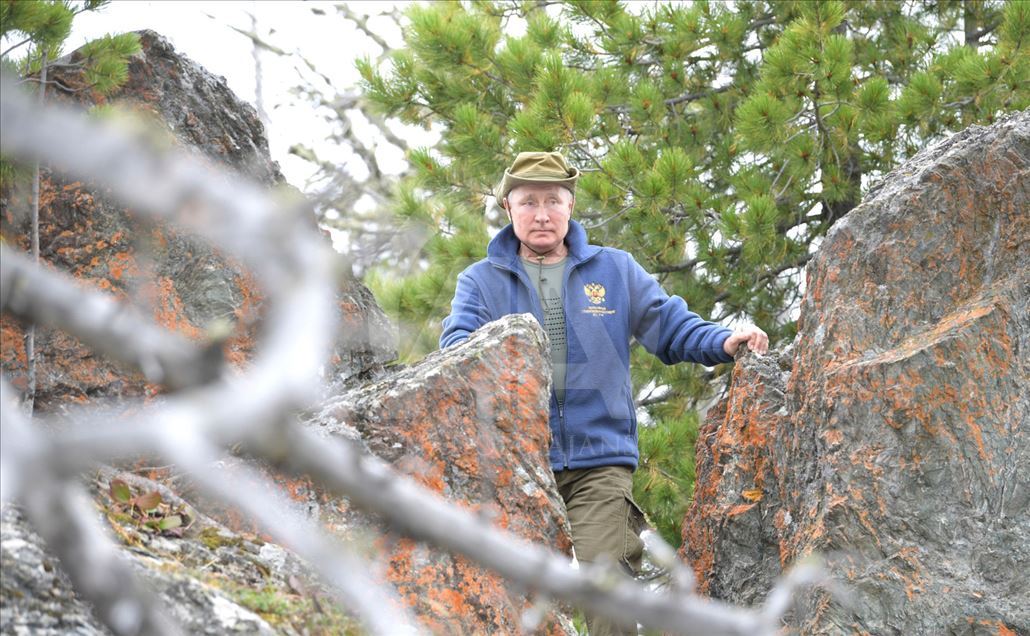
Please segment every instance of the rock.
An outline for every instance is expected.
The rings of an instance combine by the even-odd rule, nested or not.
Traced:
[[[268,634],[301,634],[321,626],[339,634],[355,627],[354,621],[326,603],[322,612],[315,609],[318,597],[325,594],[316,587],[306,595],[296,593],[287,575],[260,556],[259,538],[238,534],[202,515],[189,518],[190,529],[181,537],[142,531],[135,519],[117,510],[106,495],[107,477],[95,481],[94,493],[103,515],[126,548],[122,553],[143,580],[160,598],[165,611],[183,627],[185,633],[219,635],[227,633]],[[49,555],[40,537],[27,525],[16,505],[4,504],[0,510],[0,554],[4,574],[0,588],[0,633],[40,636],[70,634],[109,634],[94,617],[89,606],[79,601],[59,562]],[[160,485],[138,477],[131,480],[134,494],[163,489]],[[287,558],[297,564],[297,557],[288,554]]]
[[[777,574],[812,553],[822,554],[831,573],[849,589],[850,602],[844,603],[818,591],[805,596],[788,623],[802,633],[1030,634],[1030,488],[1026,476],[1030,470],[1030,364],[1030,125],[1030,112],[1022,112],[988,127],[975,126],[923,151],[894,171],[831,231],[811,264],[792,359],[785,370],[768,358],[747,357],[736,365],[728,398],[710,413],[699,437],[696,497],[684,524],[684,556],[695,568],[703,591],[731,602],[754,603],[763,600]]]
[[[84,636],[106,634],[93,617],[90,606],[78,600],[72,592],[70,583],[55,558],[49,555],[39,536],[28,527],[15,507],[7,504],[0,504],[0,569],[3,573],[0,582],[0,633],[21,636],[36,635],[80,634]]]
[[[547,462],[549,369],[542,331],[533,319],[516,315],[481,329],[469,342],[388,374],[382,365],[393,357],[391,327],[367,288],[353,282],[339,296],[344,321],[327,382],[341,391],[308,413],[308,425],[329,439],[345,439],[361,445],[446,498],[490,518],[502,528],[567,553],[571,551],[570,529]],[[295,554],[271,542],[236,511],[198,498],[187,476],[174,474],[174,467],[138,468],[138,474],[104,471],[89,481],[97,508],[123,546],[123,553],[189,633],[344,633],[355,629]],[[213,321],[226,320],[237,325],[225,353],[232,364],[246,364],[261,317],[261,298],[245,273],[218,253],[164,226],[146,224],[92,185],[66,182],[44,171],[41,219],[43,260],[91,286],[127,298],[143,298],[159,323],[199,340]],[[228,454],[223,460],[262,470],[282,485],[279,502],[318,520],[328,532],[378,554],[382,573],[428,629],[445,633],[516,633],[532,599],[467,560],[385,532],[381,523],[304,479],[287,478],[244,457]],[[235,98],[223,82],[176,53],[160,35],[142,31],[143,52],[130,64],[128,84],[109,101],[149,115],[166,127],[171,139],[217,165],[228,166],[270,187],[282,184],[277,165],[269,160],[261,127],[252,109]],[[0,530],[4,574],[0,594],[0,634],[106,633],[76,596],[59,567],[13,505],[4,505]],[[156,389],[138,374],[124,372],[64,334],[37,332],[37,414],[54,412],[71,403],[151,395]],[[169,515],[183,515],[183,529],[143,531],[139,517],[110,499],[107,486],[116,473],[138,494],[159,492]],[[25,356],[20,325],[3,316],[3,374],[24,387]],[[26,204],[17,192],[5,192],[0,198],[4,238],[28,247],[24,223],[16,212]],[[542,632],[575,634],[570,619],[553,609],[544,616]],[[81,79],[63,70],[55,76],[69,88],[81,88]],[[77,99],[87,106],[96,98],[86,91],[52,99]]]
[[[697,574],[699,590],[717,598],[733,598],[737,604],[751,605],[761,600],[781,571],[775,528],[767,519],[769,508],[777,508],[774,471],[778,468],[771,460],[769,446],[778,430],[786,424],[786,413],[783,408],[786,372],[781,371],[772,354],[762,357],[740,354],[733,371],[730,393],[708,412],[699,430],[696,456],[694,500],[684,524],[683,547]]]
[[[331,435],[353,436],[346,428],[354,428],[368,450],[446,499],[493,519],[494,524],[533,542],[571,554],[571,530],[548,463],[549,436],[548,413],[550,366],[543,331],[530,315],[514,315],[482,327],[464,344],[429,355],[416,365],[329,402],[312,423]],[[386,576],[433,633],[519,633],[522,613],[531,608],[532,598],[506,587],[504,580],[462,558],[407,539],[379,541],[385,550]],[[550,611],[541,628],[544,633],[568,633],[569,621],[559,614]],[[367,521],[353,519],[350,526],[367,525]]]
[[[428,355],[422,361],[326,401],[306,424],[326,437],[355,443],[448,500],[492,519],[494,524],[526,539],[571,554],[571,530],[548,463],[549,359],[545,354],[544,335],[536,320],[527,315],[512,315],[482,327],[466,343]],[[432,634],[518,633],[522,614],[532,606],[532,598],[508,588],[502,578],[462,558],[397,535],[379,522],[304,479],[296,479],[265,469],[265,474],[281,485],[281,503],[299,514],[314,517],[331,532],[358,544],[371,543],[379,569]],[[551,611],[543,621],[543,633],[575,633],[567,616]],[[239,523],[232,510],[207,501],[203,507],[238,530],[259,531]],[[224,457],[226,465],[250,462],[242,457]]]
[[[491,518],[496,525],[527,539],[571,554],[571,531],[548,464],[549,429],[547,404],[550,373],[543,332],[533,318],[509,316],[478,331],[466,343],[426,357],[423,361],[328,401],[307,423],[321,434],[359,444],[450,501]],[[105,469],[93,486],[94,497],[140,573],[189,633],[301,633],[315,625],[333,625],[332,634],[353,623],[325,600],[327,591],[309,574],[312,569],[283,547],[267,542],[232,509],[195,497],[188,484],[174,493],[167,485]],[[523,613],[531,609],[534,599],[464,558],[394,534],[379,521],[302,479],[292,479],[263,467],[264,472],[283,486],[279,501],[300,513],[312,515],[331,533],[373,553],[376,567],[432,633],[519,633]],[[87,608],[81,604],[59,567],[13,506],[7,505],[1,535],[4,562],[2,633],[104,633]],[[147,532],[106,494],[115,475],[127,481],[133,496],[154,490],[162,496],[167,515],[181,514],[188,529],[181,534]],[[576,634],[570,619],[553,609],[545,615],[539,633]],[[253,460],[227,455],[224,463],[254,465]],[[303,580],[308,595],[297,594],[295,580]]]
[[[262,295],[246,272],[216,251],[166,225],[138,218],[99,187],[80,182],[70,182],[44,168],[41,177],[40,242],[41,258],[56,268],[73,274],[84,284],[139,303],[161,324],[195,339],[203,339],[208,329],[221,322],[236,328],[223,350],[230,363],[241,365],[252,351],[262,311]],[[152,31],[141,31],[142,50],[129,64],[127,83],[105,101],[154,124],[168,141],[195,153],[200,159],[242,175],[267,187],[287,188],[277,164],[270,160],[263,128],[253,108],[235,97],[221,77],[216,77],[175,51],[167,40]],[[51,411],[64,404],[102,397],[118,398],[147,396],[158,390],[137,373],[126,372],[63,334],[37,329],[37,409]],[[357,281],[347,281],[338,295],[343,323],[327,374],[332,380],[373,374],[394,357],[392,328],[368,290]],[[5,191],[0,198],[0,227],[5,240],[29,250],[28,197],[26,191]],[[0,323],[3,336],[0,363],[4,372],[19,390],[26,387],[23,327],[6,315]],[[73,94],[54,89],[49,95],[50,100],[76,103],[86,109],[104,100],[87,89]],[[74,69],[58,67],[52,74],[54,81],[73,89],[83,89],[83,79]]]

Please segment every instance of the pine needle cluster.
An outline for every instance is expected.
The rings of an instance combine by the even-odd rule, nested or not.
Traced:
[[[569,2],[452,2],[413,6],[408,12],[407,45],[382,67],[367,59],[358,64],[367,97],[385,114],[443,131],[439,145],[411,152],[412,175],[401,184],[391,208],[404,235],[423,237],[391,255],[371,280],[385,306],[406,328],[406,354],[416,356],[433,349],[459,271],[483,255],[490,236],[508,220],[488,195],[516,152],[527,150],[560,150],[582,171],[575,213],[594,243],[625,248],[673,294],[683,296],[694,311],[728,325],[738,320],[754,321],[780,343],[794,336],[804,266],[830,226],[857,205],[864,191],[911,154],[941,136],[1030,106],[1030,2],[993,0],[910,2],[752,0],[657,4],[576,0]],[[691,419],[690,406],[708,390],[709,372],[699,367],[662,368],[634,352],[636,386],[663,385],[682,419],[657,418],[656,439]],[[650,484],[662,473],[646,470]]]
[[[72,68],[81,70],[84,86],[73,89],[51,81],[47,82],[47,93],[88,89],[102,96],[109,95],[128,79],[128,59],[140,50],[139,37],[133,33],[107,35],[87,43],[80,50],[80,57],[74,61],[62,58],[66,41],[70,35],[74,18],[81,13],[101,10],[111,0],[87,0],[83,2],[71,2],[64,0],[0,0],[0,35],[4,47],[0,54],[0,66],[5,74],[22,78],[22,83],[38,84],[44,62],[50,68]],[[23,180],[30,175],[25,167],[0,159],[0,184],[8,185]]]

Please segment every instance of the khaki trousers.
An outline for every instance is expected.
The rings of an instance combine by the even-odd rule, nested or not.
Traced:
[[[640,572],[644,544],[638,535],[646,526],[643,514],[632,498],[632,470],[623,466],[605,466],[596,468],[559,471],[554,473],[559,492],[564,500],[572,531],[572,537],[577,560],[583,564],[606,560],[620,564],[628,577]],[[586,618],[590,636],[637,635],[635,627],[622,627],[608,619],[587,614]]]

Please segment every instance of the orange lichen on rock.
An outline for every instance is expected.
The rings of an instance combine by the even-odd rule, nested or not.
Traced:
[[[24,369],[27,361],[24,342],[24,332],[14,319],[5,314],[0,317],[0,357],[12,367]]]
[[[1030,468],[1026,423],[1030,407],[1030,378],[1023,361],[1030,337],[1026,315],[1030,285],[1030,252],[1026,252],[1030,198],[1030,113],[1021,113],[987,129],[971,129],[912,159],[915,168],[893,172],[873,194],[835,226],[806,271],[807,286],[790,359],[775,365],[748,355],[737,362],[728,396],[710,411],[698,434],[696,497],[684,522],[684,554],[697,571],[699,589],[720,599],[749,605],[760,601],[784,570],[808,554],[823,552],[831,574],[853,581],[854,602],[845,609],[825,595],[804,602],[786,628],[803,633],[1010,633],[1030,630],[1023,591],[1029,587],[1024,546],[1030,543],[1030,513],[1016,483]],[[752,482],[761,489],[761,499],[743,504]],[[989,610],[991,621],[969,619],[970,631],[959,622]]]
[[[549,476],[546,442],[549,434],[542,340],[538,325],[512,316],[518,328],[507,334],[500,324],[487,326],[467,343],[436,354],[376,385],[374,391],[360,391],[344,405],[334,405],[326,409],[325,417],[353,424],[378,454],[434,492],[525,539],[566,551],[572,546],[563,509],[552,480],[542,484],[535,480],[542,469]],[[391,550],[386,574],[428,627],[444,633],[508,633],[517,631],[522,611],[530,602],[520,593],[509,591],[500,577],[464,559],[411,542],[398,542]],[[543,629],[552,632],[557,622],[548,618]]]
[[[167,277],[161,277],[145,287],[143,295],[154,308],[153,317],[158,324],[194,340],[200,340],[204,333],[191,323],[185,314],[183,303],[175,287],[174,281]]]
[[[111,277],[117,281],[122,281],[125,277],[138,278],[140,275],[140,271],[135,258],[131,253],[126,251],[117,253],[111,256],[108,262],[108,267]]]

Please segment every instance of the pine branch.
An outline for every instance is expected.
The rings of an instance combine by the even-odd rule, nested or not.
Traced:
[[[752,290],[758,287],[762,284],[771,281],[785,271],[802,267],[815,255],[811,253],[808,253],[790,262],[782,264],[774,268],[768,270],[757,278],[752,285]],[[730,291],[724,291],[716,296],[712,301],[718,303],[727,299],[730,295]]]
[[[653,271],[656,273],[666,273],[686,271],[692,270],[695,266],[708,260],[696,257],[678,264],[655,267]]]
[[[696,101],[710,96],[728,91],[734,88],[734,84],[727,84],[727,85],[709,90],[686,93],[676,97],[665,100],[666,105],[671,106],[686,102]]]
[[[696,265],[710,261],[712,258],[702,258],[699,256],[675,265],[661,266],[654,268],[654,272],[659,273],[668,273],[682,271],[687,271],[693,269]],[[741,252],[741,246],[732,246],[724,250],[721,255],[722,258],[731,261],[735,260]]]
[[[56,61],[49,64],[49,67],[53,69],[81,69],[86,67],[85,61],[75,62],[60,62]]]
[[[680,397],[680,394],[674,391],[667,391],[657,395],[650,395],[642,399],[636,401],[635,407],[639,408],[652,406],[656,404],[664,403],[674,398]]]

